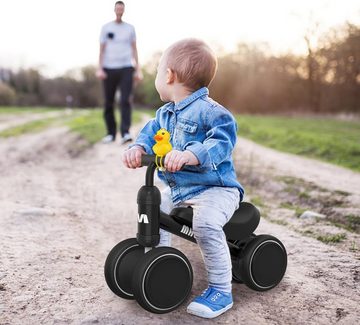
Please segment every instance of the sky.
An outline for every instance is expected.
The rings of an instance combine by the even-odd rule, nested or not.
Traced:
[[[238,43],[243,42],[253,43],[264,42],[268,43],[272,52],[276,54],[290,51],[297,54],[305,53],[306,47],[303,38],[308,28],[318,23],[318,34],[325,32],[330,28],[340,26],[346,21],[360,25],[360,0],[354,0],[246,0],[124,0],[126,7],[123,20],[135,26],[140,63],[144,64],[149,61],[154,53],[162,51],[173,42],[186,37],[194,37],[204,39],[218,54],[235,50]],[[62,0],[58,1],[42,0],[0,0],[0,66],[15,69],[33,67],[40,69],[44,74],[51,76],[59,75],[71,69],[89,65],[97,65],[98,59],[100,26],[116,18],[113,11],[115,0]]]

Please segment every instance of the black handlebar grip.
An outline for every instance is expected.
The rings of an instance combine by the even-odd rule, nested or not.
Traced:
[[[164,164],[166,155],[162,157],[161,157],[154,155],[142,155],[141,160],[141,166],[148,166],[152,163],[153,163],[157,166],[155,167],[164,167]],[[181,168],[180,170],[184,170],[184,169],[186,166],[186,164],[184,164]]]
[[[156,155],[142,155],[141,160],[141,165],[144,166],[148,166],[152,163],[154,163],[158,166],[163,166],[164,164],[165,156],[161,157],[157,157]]]

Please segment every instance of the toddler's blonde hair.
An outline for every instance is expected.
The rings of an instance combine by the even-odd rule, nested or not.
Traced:
[[[190,38],[178,41],[169,47],[167,51],[167,67],[175,72],[178,81],[191,90],[196,90],[200,88],[209,86],[215,75],[217,68],[217,59],[214,53],[206,43],[197,39]]]

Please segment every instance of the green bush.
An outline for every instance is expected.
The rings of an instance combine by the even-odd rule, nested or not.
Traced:
[[[11,105],[15,103],[16,97],[16,93],[14,89],[6,84],[0,81],[0,105]]]

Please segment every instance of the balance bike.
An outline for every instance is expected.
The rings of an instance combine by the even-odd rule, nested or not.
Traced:
[[[129,238],[118,243],[109,253],[106,260],[104,270],[106,282],[111,290],[120,297],[127,299],[134,299],[145,309],[154,313],[166,313],[175,309],[183,303],[189,295],[192,287],[193,275],[191,264],[185,255],[177,249],[170,247],[156,247],[160,241],[159,228],[163,229],[192,242],[196,243],[192,229],[192,207],[179,207],[172,210],[169,215],[160,211],[161,195],[159,190],[154,184],[154,173],[157,167],[163,165],[164,159],[153,155],[143,155],[142,160],[142,166],[147,166],[145,185],[140,188],[137,198],[138,208],[138,232],[136,238]],[[232,260],[232,269],[233,281],[242,283],[257,291],[266,291],[276,286],[282,279],[287,267],[287,256],[285,248],[281,241],[270,235],[257,235],[253,233],[259,224],[260,216],[258,209],[248,202],[241,202],[231,219],[223,228],[226,236]]]

